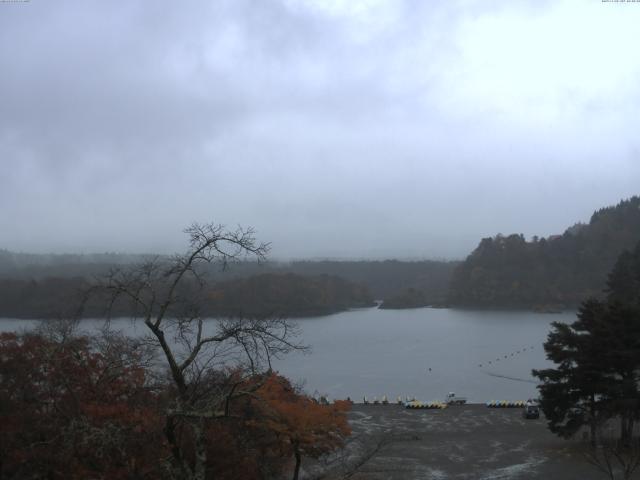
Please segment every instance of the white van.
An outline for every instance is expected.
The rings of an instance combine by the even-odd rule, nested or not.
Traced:
[[[540,415],[539,408],[539,407],[536,403],[528,401],[525,405],[523,411],[523,417],[526,419],[538,419]]]

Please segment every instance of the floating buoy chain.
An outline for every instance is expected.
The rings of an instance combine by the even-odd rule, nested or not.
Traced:
[[[508,357],[512,357],[521,353],[523,353],[528,350],[533,350],[534,346],[532,344],[531,346],[525,347],[521,349],[511,353],[496,357],[496,359],[487,361],[486,364],[492,364],[492,362],[498,362],[502,359],[507,359]],[[482,368],[484,364],[480,363],[478,367]]]
[[[527,402],[523,401],[499,401],[493,400],[485,404],[489,408],[524,408]]]

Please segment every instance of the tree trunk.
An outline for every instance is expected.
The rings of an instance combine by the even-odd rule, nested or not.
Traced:
[[[207,457],[205,436],[204,421],[201,419],[195,419],[192,424],[193,434],[194,432],[195,452],[194,480],[205,480],[206,474],[206,463]]]
[[[295,466],[294,471],[293,480],[298,480],[299,476],[299,472],[301,464],[301,455],[298,446],[296,446],[298,445],[294,446]]]
[[[625,442],[623,443],[624,447],[630,447],[632,443],[633,437],[633,424],[634,426],[633,413],[629,411],[626,415],[625,428]]]
[[[182,455],[176,435],[176,426],[174,418],[170,416],[166,416],[165,423],[164,432],[168,441],[173,460],[172,465],[172,477],[181,478],[187,478],[191,476],[191,472]]]
[[[621,416],[621,428],[620,443],[625,447],[631,446],[634,422],[633,417],[633,413],[629,412],[624,412]]]
[[[594,449],[597,445],[597,427],[596,408],[595,397],[592,393],[591,397],[590,408],[590,444]]]
[[[626,412],[622,412],[620,419],[621,420],[620,427],[620,441],[621,445],[626,446],[630,444],[629,426],[630,422],[629,414]]]

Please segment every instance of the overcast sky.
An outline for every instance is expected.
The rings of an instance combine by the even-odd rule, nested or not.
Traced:
[[[273,242],[272,257],[413,258],[462,258],[473,249],[481,237],[512,232],[545,236],[561,232],[576,221],[587,221],[594,210],[640,192],[640,3],[617,3],[594,0],[565,1],[271,0],[145,1],[35,0],[0,5],[0,248],[31,252],[178,251],[186,246],[182,229],[195,220],[256,227],[260,240]]]

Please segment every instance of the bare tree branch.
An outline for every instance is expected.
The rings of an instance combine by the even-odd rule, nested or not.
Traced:
[[[269,250],[269,244],[256,242],[252,228],[229,230],[218,224],[193,224],[184,230],[190,240],[187,252],[166,259],[154,258],[129,268],[114,269],[94,289],[108,293],[109,302],[108,309],[110,316],[120,299],[129,301],[134,317],[141,317],[161,352],[176,391],[175,403],[166,411],[165,434],[170,445],[172,465],[169,469],[174,477],[204,480],[206,449],[204,445],[204,422],[230,416],[230,403],[242,397],[253,396],[264,380],[259,380],[260,371],[271,371],[272,359],[294,350],[305,349],[295,341],[298,330],[284,319],[227,318],[204,320],[201,305],[206,301],[207,289],[205,266],[214,263],[220,263],[225,270],[230,262],[246,258],[254,258],[259,262],[264,261]],[[195,449],[195,465],[189,465],[183,452],[180,438],[186,429],[190,429]],[[223,371],[232,367],[237,373],[231,377]],[[251,383],[245,381],[253,375]]]

